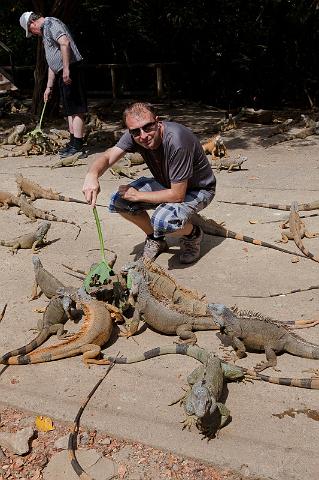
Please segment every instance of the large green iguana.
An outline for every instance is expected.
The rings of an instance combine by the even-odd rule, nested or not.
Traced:
[[[70,357],[78,355],[82,353],[82,359],[85,365],[94,364],[103,364],[108,363],[103,359],[97,359],[101,351],[101,346],[105,344],[111,336],[113,323],[110,312],[105,303],[92,299],[83,289],[79,289],[75,294],[70,294],[71,299],[79,303],[85,315],[81,329],[65,341],[43,348],[37,349],[28,354],[15,356],[9,358],[3,362],[3,364],[12,365],[21,365],[47,362]],[[61,292],[62,296],[68,296],[67,292]]]
[[[19,198],[19,213],[25,214],[32,221],[36,221],[36,219],[42,219],[50,221],[66,223],[76,226],[79,230],[75,238],[76,240],[81,232],[81,228],[78,224],[73,221],[58,217],[51,213],[40,209],[35,207],[32,202],[27,200],[27,196],[21,195]]]
[[[221,415],[220,428],[226,423],[229,417],[230,413],[226,407],[218,401],[220,397],[223,387],[224,381],[236,381],[245,379],[246,377],[253,380],[259,380],[274,384],[311,389],[319,389],[319,378],[305,378],[277,377],[264,375],[253,371],[249,369],[236,366],[221,360],[206,350],[197,346],[192,346],[184,344],[156,347],[141,354],[129,357],[117,357],[106,355],[103,357],[108,363],[125,364],[131,364],[151,359],[162,355],[173,354],[185,355],[193,358],[203,364],[200,367],[195,369],[188,377],[189,388],[185,395],[181,399],[185,412],[187,416],[184,422],[184,427],[190,427],[195,422],[199,428],[210,435],[212,434],[210,425],[207,426],[207,421],[213,412],[218,409]]]
[[[172,345],[155,348],[138,356],[127,358],[104,356],[104,359],[108,362],[125,364],[129,363],[133,363],[153,358],[160,355],[173,354],[187,355],[201,362],[203,364],[195,369],[187,378],[189,389],[181,399],[186,416],[183,428],[195,425],[206,435],[210,438],[213,434],[211,420],[211,416],[217,409],[221,417],[218,428],[222,428],[230,417],[230,413],[227,407],[219,401],[225,381],[234,381],[241,380],[245,377],[245,373],[242,368],[222,361],[216,356],[197,346],[184,345]]]
[[[206,359],[209,354],[206,350],[196,345],[192,346],[184,344],[178,344],[176,345],[168,345],[154,348],[143,353],[128,357],[117,357],[106,355],[102,356],[108,363],[125,364],[132,364],[147,360],[160,356],[170,354],[178,354],[190,356],[205,365]],[[250,368],[237,367],[239,369],[234,371],[238,379],[244,378],[245,374],[250,380],[261,380],[265,382],[279,385],[296,387],[310,389],[319,389],[319,377],[306,378],[269,376],[259,373]],[[222,366],[227,366],[230,364],[222,360]],[[241,370],[242,375],[239,374]]]
[[[11,240],[0,240],[0,245],[4,246],[11,247],[10,250],[13,254],[17,253],[18,249],[32,249],[32,252],[35,253],[39,247],[45,244],[45,238],[49,229],[51,225],[49,221],[45,221],[40,223],[35,231],[17,237]]]
[[[277,357],[276,353],[285,352],[304,358],[315,359],[319,359],[319,345],[308,342],[273,320],[260,314],[248,311],[242,311],[237,310],[235,314],[231,309],[222,304],[210,304],[210,308],[215,314],[214,319],[220,326],[221,333],[227,336],[236,352],[237,355],[240,359],[246,355],[246,349],[256,351],[265,351],[267,361],[263,361],[256,365],[255,370],[260,372],[269,367],[276,367],[277,363]]]
[[[298,253],[290,251],[272,244],[246,236],[241,233],[237,233],[227,229],[213,220],[214,219],[209,219],[197,213],[196,213],[191,216],[190,221],[193,225],[197,225],[200,226],[204,233],[210,235],[217,236],[225,238],[230,238],[252,244],[264,247],[269,248],[296,256],[305,257]]]
[[[134,307],[134,311],[133,318],[127,322],[128,328],[124,335],[129,336],[133,335],[138,329],[141,318],[151,327],[161,333],[174,335],[178,335],[181,341],[194,344],[197,340],[196,336],[192,331],[201,330],[215,330],[219,328],[215,323],[208,304],[192,291],[177,286],[176,282],[156,265],[149,261],[145,261],[141,260],[123,268],[122,273],[126,269],[128,277],[128,283],[131,283],[130,294],[131,302]]]
[[[71,319],[71,308],[74,302],[69,296],[66,296],[61,298],[57,296],[51,299],[44,312],[43,317],[39,320],[37,325],[38,335],[30,342],[24,346],[10,351],[0,357],[0,364],[6,363],[9,358],[14,356],[25,355],[42,345],[51,335],[56,334],[59,339],[66,337],[66,333],[64,330],[64,325],[68,319]]]

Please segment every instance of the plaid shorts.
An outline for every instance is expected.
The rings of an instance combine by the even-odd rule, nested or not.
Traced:
[[[186,193],[185,201],[180,203],[163,203],[159,204],[138,202],[133,202],[125,200],[120,196],[119,192],[114,192],[111,196],[109,207],[110,213],[126,213],[134,215],[147,210],[154,210],[150,220],[153,227],[155,237],[175,232],[184,226],[193,213],[198,212],[205,208],[213,199],[215,194],[215,190],[208,190],[202,189],[200,190],[191,190]],[[165,188],[153,178],[142,177],[128,184],[141,192],[165,190]]]

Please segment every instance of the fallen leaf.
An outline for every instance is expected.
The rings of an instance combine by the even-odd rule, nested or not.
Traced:
[[[259,220],[252,219],[250,220],[249,221],[250,224],[255,224],[259,223]]]
[[[122,464],[121,464],[118,469],[118,476],[120,479],[124,479],[125,475],[126,477],[127,470],[126,466]]]
[[[38,430],[44,432],[46,432],[54,430],[55,428],[53,425],[52,419],[49,417],[41,416],[37,416],[35,420],[35,424]]]
[[[253,177],[248,177],[248,180],[257,180],[261,177],[251,176]]]

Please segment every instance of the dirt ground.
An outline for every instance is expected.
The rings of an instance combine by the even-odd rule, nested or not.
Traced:
[[[115,367],[96,393],[83,414],[82,426],[108,435],[114,441],[146,446],[155,449],[146,459],[157,457],[161,451],[195,463],[194,470],[184,471],[166,467],[167,478],[212,479],[260,477],[266,479],[318,479],[318,392],[257,382],[228,384],[223,399],[232,414],[232,420],[216,437],[208,442],[195,430],[181,430],[182,410],[179,405],[168,406],[180,393],[187,376],[196,365],[193,359],[174,356],[165,356],[138,364]],[[166,268],[181,284],[205,293],[210,301],[257,311],[280,320],[292,320],[318,317],[318,299],[317,290],[269,298],[241,298],[245,295],[262,295],[319,285],[317,263],[303,257],[296,263],[293,256],[235,240],[204,236],[202,256],[196,264],[188,266],[178,264],[178,243],[170,240],[170,251],[158,257],[158,263]],[[306,202],[318,200],[318,137],[314,136],[265,148],[263,141],[270,131],[270,126],[242,123],[238,129],[225,132],[222,137],[231,154],[243,154],[249,158],[241,171],[230,173],[223,171],[217,174],[217,195],[204,214],[219,222],[225,222],[227,228],[274,244],[280,237],[279,223],[263,223],[287,217],[287,213],[276,210],[218,203],[222,200],[277,203]],[[84,368],[80,357],[44,364],[3,368],[0,374],[2,410],[5,417],[9,408],[50,416],[57,421],[72,421],[83,400],[104,371],[104,367]],[[48,236],[50,243],[39,252],[43,265],[66,285],[80,286],[81,281],[69,275],[62,263],[85,270],[99,258],[99,247],[92,210],[86,205],[37,200],[36,205],[57,215],[80,223],[83,230],[76,241],[77,228],[63,223],[52,223]],[[0,247],[1,274],[0,279],[0,311],[6,302],[8,307],[1,325],[1,353],[24,344],[35,335],[29,330],[36,325],[38,314],[33,309],[47,304],[44,298],[29,302],[34,277],[30,250],[24,250],[13,256],[6,247]],[[50,156],[0,159],[0,190],[16,192],[15,173],[19,172],[44,186],[76,198],[82,198],[81,189],[88,165],[53,170],[41,167],[54,163]],[[116,251],[118,256],[115,269],[140,255],[144,239],[140,231],[100,206],[99,211],[102,222],[106,247]],[[203,139],[209,137],[211,125],[224,116],[215,108],[174,103],[160,106],[160,115],[188,125]],[[167,337],[145,328],[132,339],[118,338],[116,326],[111,341],[103,350],[113,354],[120,351],[124,356],[171,343],[176,337]],[[0,239],[6,240],[34,229],[24,216],[16,216],[16,208],[0,211]],[[284,354],[278,357],[279,373],[269,369],[266,374],[303,377],[312,375],[305,370],[318,368],[317,362]],[[101,179],[100,203],[107,204],[110,193],[130,179],[117,179],[108,172]],[[220,355],[224,353],[220,339],[214,332],[197,332],[198,344]],[[106,107],[104,120],[111,130],[120,128],[121,106]],[[134,477],[129,463],[122,479],[155,478],[159,470],[145,460],[140,477]],[[319,327],[297,331],[304,338],[319,344]],[[265,355],[250,353],[237,364],[250,367],[263,359]],[[306,246],[319,257],[319,238],[303,239]],[[305,220],[309,231],[319,231],[319,218],[312,217]],[[8,470],[2,478],[31,478],[14,473]],[[91,151],[84,163],[89,164],[98,156],[98,151]],[[291,112],[277,112],[278,118],[288,118]],[[286,248],[297,253],[295,245],[289,241]],[[67,324],[68,331],[77,330],[77,326]],[[9,428],[10,422],[3,422],[0,429]]]

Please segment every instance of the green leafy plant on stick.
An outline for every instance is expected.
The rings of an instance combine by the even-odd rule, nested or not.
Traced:
[[[113,270],[108,264],[106,260],[105,255],[103,236],[100,222],[98,214],[96,207],[93,207],[93,211],[97,230],[100,244],[100,249],[102,261],[98,264],[93,265],[86,277],[85,277],[83,285],[87,293],[91,286],[101,285],[106,284],[110,276],[114,274]]]

